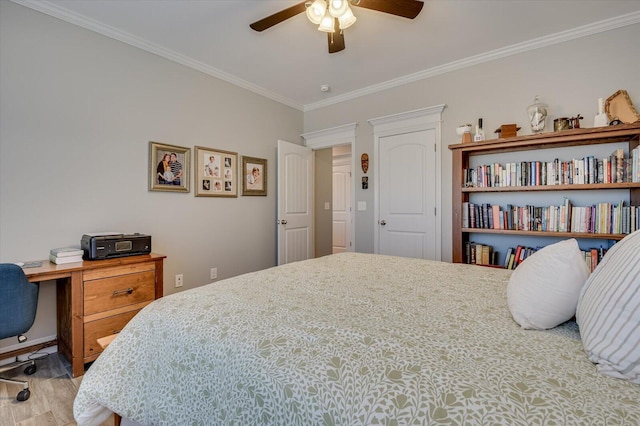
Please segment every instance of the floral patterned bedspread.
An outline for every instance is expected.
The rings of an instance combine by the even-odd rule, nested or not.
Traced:
[[[467,265],[357,253],[343,253],[243,275],[159,299],[138,314],[90,368],[82,381],[73,409],[79,425],[99,424],[112,411],[145,425],[243,425],[500,424],[505,425],[560,424],[636,425],[640,423],[640,386],[599,375],[584,353],[576,325],[573,321],[550,331],[522,330],[512,319],[506,303],[506,286],[510,271]]]

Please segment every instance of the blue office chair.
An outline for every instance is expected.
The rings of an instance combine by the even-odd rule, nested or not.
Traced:
[[[38,283],[30,283],[21,267],[14,264],[0,264],[0,339],[12,337],[17,337],[20,343],[27,339],[23,335],[31,328],[35,319],[39,287]],[[31,375],[36,372],[35,360],[17,361],[11,364],[0,367],[0,374],[28,364],[23,373]],[[28,382],[0,377],[0,382],[23,384],[23,390],[18,393],[17,401],[25,401],[29,399],[30,393]]]

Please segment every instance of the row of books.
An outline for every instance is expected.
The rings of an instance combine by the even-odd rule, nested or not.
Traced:
[[[582,251],[585,257],[585,260],[591,272],[593,272],[597,266],[601,261],[603,257],[606,253],[608,249],[606,249],[601,246],[598,248],[592,248],[588,250],[584,250]]]
[[[59,264],[64,264],[77,262],[81,262],[83,259],[83,250],[81,249],[70,247],[59,248],[51,249],[49,258],[52,263]]]
[[[508,248],[503,265],[507,269],[514,269],[526,259],[526,258],[540,249],[540,247],[535,248],[519,245],[514,248],[512,247]],[[581,250],[584,256],[587,266],[591,272],[593,272],[608,250],[601,246],[598,248],[591,248],[587,250]]]
[[[534,206],[530,205],[520,206],[509,204],[504,209],[500,206],[487,203],[478,204],[470,202],[463,202],[462,209],[462,227],[478,229],[498,229],[528,231],[571,232],[603,234],[628,234],[640,228],[640,206],[625,206],[624,200],[617,204],[609,203],[600,203],[590,206],[574,206],[566,197],[561,206]]]
[[[499,260],[499,253],[493,249],[493,246],[481,244],[473,242],[466,242],[465,247],[465,263],[481,265],[500,265]]]
[[[518,245],[516,248],[511,247],[507,249],[507,251],[503,265],[505,269],[514,269],[520,264],[529,256],[537,251],[539,247],[535,248]]]
[[[617,149],[607,158],[597,159],[593,156],[587,156],[581,159],[574,159],[567,161],[561,161],[557,159],[551,162],[535,161],[511,162],[504,165],[497,163],[489,164],[463,170],[464,187],[499,187],[522,186],[557,185],[608,183],[640,182],[640,147],[635,147],[629,157],[625,157],[623,148]]]

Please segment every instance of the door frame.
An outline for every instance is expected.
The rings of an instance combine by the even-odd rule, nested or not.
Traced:
[[[374,225],[376,230],[374,234],[374,253],[380,253],[379,240],[379,226],[375,226],[379,223],[380,218],[379,205],[380,198],[379,189],[379,183],[380,139],[385,137],[433,129],[436,133],[435,139],[436,165],[435,176],[436,198],[435,202],[436,210],[435,218],[436,224],[436,260],[442,260],[442,211],[441,164],[442,160],[441,135],[442,112],[447,105],[444,104],[376,118],[369,119],[368,123],[373,127],[374,141],[373,153],[374,187]]]
[[[353,206],[355,206],[355,179],[356,173],[352,173],[355,169],[355,146],[357,123],[352,123],[316,131],[305,133],[301,135],[305,142],[305,146],[315,150],[336,147],[334,146],[350,145],[351,149],[351,197],[350,195],[352,210],[350,213],[351,223],[351,244],[350,251],[354,251],[356,243],[355,234],[355,216],[353,210]]]

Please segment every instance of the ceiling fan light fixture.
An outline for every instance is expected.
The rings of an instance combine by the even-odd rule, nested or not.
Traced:
[[[335,28],[334,18],[331,16],[329,12],[326,12],[319,25],[318,30],[323,32],[332,33],[334,32]]]
[[[339,22],[339,27],[342,31],[343,30],[349,27],[355,23],[357,19],[352,12],[350,8],[348,8],[346,12],[341,16],[338,18]]]
[[[351,10],[351,6],[356,6],[409,19],[416,18],[424,6],[424,0],[302,0],[295,4],[271,15],[250,24],[251,29],[260,32],[304,12],[310,21],[315,24],[320,31],[327,32],[328,49],[329,53],[336,53],[345,49],[345,42],[344,29],[353,25],[356,19]]]
[[[306,8],[306,14],[309,20],[313,23],[317,25],[321,23],[323,17],[325,16],[327,7],[325,0],[315,0],[312,2],[310,1],[305,4]]]
[[[339,18],[345,14],[347,10],[350,10],[348,0],[329,0],[329,12],[334,18]]]

